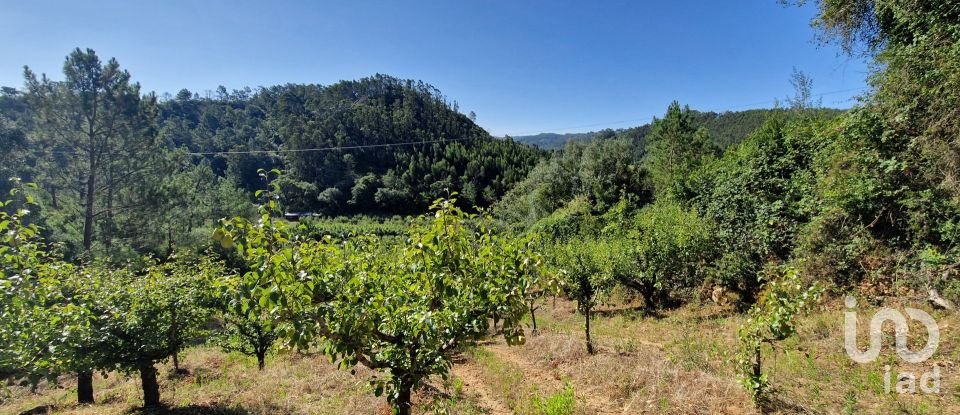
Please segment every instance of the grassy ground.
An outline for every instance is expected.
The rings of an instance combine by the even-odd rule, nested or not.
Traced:
[[[437,380],[417,394],[417,413],[566,415],[607,414],[750,414],[759,413],[735,379],[736,330],[744,317],[715,305],[689,306],[652,316],[628,306],[602,308],[593,325],[598,354],[586,354],[582,331],[583,320],[572,303],[561,300],[539,312],[540,335],[529,337],[525,346],[509,347],[496,338],[459,356],[450,381]],[[935,312],[917,304],[893,304],[926,309],[937,319],[941,332],[940,347],[932,359],[920,365],[904,365],[888,345],[875,364],[854,364],[843,349],[843,304],[834,300],[800,321],[799,335],[764,351],[764,365],[773,388],[763,411],[771,413],[852,414],[856,413],[913,414],[960,413],[960,377],[956,367],[960,354],[956,343],[958,318],[956,313]],[[354,374],[338,370],[325,357],[290,354],[274,357],[260,373],[252,359],[207,348],[194,348],[185,353],[182,364],[190,373],[162,379],[162,397],[169,407],[165,414],[389,414],[385,399],[374,397],[366,381],[372,373],[360,367]],[[101,414],[135,414],[141,394],[134,379],[117,375],[96,379],[97,406],[75,407],[72,381],[66,380],[58,387],[41,387],[38,394],[13,387],[13,396],[0,405],[1,414],[16,414],[36,409],[36,413]],[[941,391],[938,395],[884,393],[885,365],[891,365],[894,378],[898,372],[913,372],[918,378],[936,364],[941,370]],[[911,348],[918,351],[926,340],[921,327],[911,326]],[[861,348],[866,346],[865,329],[874,308],[860,310]]]
[[[587,356],[583,344],[583,317],[574,313],[573,304],[562,302],[539,317],[544,334],[533,338],[523,347],[513,350],[525,361],[549,370],[571,383],[581,396],[602,404],[609,413],[755,413],[749,397],[735,382],[736,332],[743,319],[741,315],[713,305],[689,306],[651,317],[625,306],[600,311],[603,317],[593,320],[594,337],[601,350],[597,355]],[[835,299],[809,315],[800,318],[798,335],[764,351],[764,369],[769,375],[772,389],[763,410],[770,413],[813,413],[836,414],[875,413],[923,414],[960,413],[960,375],[956,367],[960,354],[956,341],[959,319],[956,313],[932,310],[921,302],[909,304],[886,304],[895,308],[912,307],[927,310],[939,322],[940,346],[932,358],[922,364],[904,364],[894,352],[892,328],[888,327],[884,351],[875,363],[857,364],[845,354],[843,329],[845,308]],[[939,395],[884,393],[885,365],[890,365],[895,386],[898,372],[912,372],[918,379],[935,365],[940,367],[941,389]],[[876,309],[876,304],[859,312],[859,344],[862,350],[867,346],[866,326]],[[911,325],[910,349],[921,350],[927,338],[921,325]]]
[[[161,378],[161,397],[167,408],[154,414],[214,414],[231,415],[264,414],[359,414],[383,415],[391,413],[385,399],[375,397],[367,382],[372,372],[358,366],[355,374],[337,369],[325,356],[281,355],[269,359],[263,372],[258,372],[255,360],[238,354],[225,354],[214,348],[199,347],[185,352],[180,366],[189,372],[178,376],[166,375]],[[0,406],[0,414],[36,413],[90,414],[124,414],[141,413],[136,408],[142,404],[138,378],[114,374],[105,378],[99,375],[95,377],[96,406],[79,406],[75,404],[76,388],[72,379],[66,379],[57,387],[42,386],[37,394],[30,394],[27,389],[13,388],[14,396]],[[438,386],[421,391],[417,397],[419,411],[432,413],[437,409],[464,415],[481,413],[467,401],[443,392],[447,387],[439,382]],[[160,373],[171,374],[171,368],[166,364]]]

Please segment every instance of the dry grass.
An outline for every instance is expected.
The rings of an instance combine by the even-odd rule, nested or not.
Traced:
[[[940,331],[940,343],[937,351],[930,360],[921,364],[910,364],[902,361],[895,353],[891,326],[880,357],[874,363],[862,364],[853,362],[844,351],[843,306],[837,301],[808,316],[802,318],[798,335],[784,343],[781,349],[771,353],[768,364],[772,384],[777,388],[779,402],[788,408],[792,406],[816,413],[877,413],[922,414],[960,413],[960,374],[957,370],[958,350],[956,327],[960,319],[956,313],[936,312],[921,302],[909,303],[897,302],[883,305],[895,308],[912,307],[926,310],[937,320]],[[884,380],[887,364],[891,367],[893,386],[897,383],[896,375],[901,372],[910,372],[919,377],[936,365],[941,369],[941,394],[907,394],[885,393]],[[866,330],[876,307],[859,310],[859,346],[865,350],[869,341]],[[920,350],[928,339],[922,326],[910,325],[910,343],[911,350]]]
[[[325,356],[288,354],[269,359],[264,372],[259,372],[253,359],[237,354],[225,354],[214,348],[201,347],[189,350],[184,354],[181,364],[190,374],[179,376],[161,376],[161,395],[168,409],[151,413],[170,414],[221,414],[225,415],[290,414],[361,414],[382,415],[391,413],[385,399],[375,397],[367,382],[373,372],[358,366],[354,374],[338,369]],[[137,378],[113,374],[105,378],[97,374],[95,378],[96,406],[77,406],[75,402],[75,383],[66,377],[57,387],[41,386],[36,396],[23,388],[14,388],[12,399],[0,406],[0,414],[17,414],[33,410],[39,413],[51,413],[79,415],[136,413],[142,402]],[[428,389],[418,395],[421,412],[444,408],[451,414],[473,414],[478,412],[469,404]],[[170,373],[170,367],[164,366],[160,373]]]
[[[667,353],[655,345],[636,342],[637,346],[614,348],[609,345],[620,343],[606,336],[599,337],[600,351],[594,355],[587,354],[582,339],[578,336],[559,334],[545,334],[530,339],[527,345],[516,349],[515,353],[520,357],[548,370],[556,377],[568,379],[584,397],[605,412],[612,413],[727,414],[752,413],[749,397],[731,378],[723,378],[698,369],[685,369],[671,361]]]
[[[593,320],[593,336],[601,351],[596,356],[587,356],[583,342],[583,320],[571,303],[559,301],[554,309],[548,308],[538,319],[546,334],[532,339],[515,353],[533,362],[572,379],[580,392],[610,400],[610,406],[624,413],[747,413],[755,411],[748,396],[735,381],[736,332],[744,317],[715,305],[692,305],[651,317],[627,305],[601,309],[602,317]],[[938,322],[941,332],[940,348],[929,361],[919,365],[904,364],[894,353],[892,335],[877,363],[857,364],[846,355],[843,345],[844,308],[841,301],[834,300],[809,315],[799,318],[799,334],[764,352],[764,369],[773,387],[770,402],[763,408],[770,413],[813,413],[836,414],[871,413],[923,414],[960,413],[960,348],[956,341],[960,315],[931,309],[919,301],[878,304],[860,309],[861,348],[867,348],[865,329],[874,311],[881,305],[897,308],[912,307],[929,311]],[[935,364],[941,368],[941,394],[884,394],[885,365],[891,365],[894,377],[899,372],[910,372],[919,377]],[[918,351],[927,340],[921,325],[911,325],[911,348]]]
[[[444,384],[438,381],[418,394],[418,413],[465,414],[540,414],[535,403],[556,395],[569,386],[575,394],[575,414],[758,414],[748,395],[735,381],[736,332],[744,317],[721,307],[693,305],[650,316],[628,305],[604,308],[593,321],[593,334],[600,353],[587,355],[583,339],[583,320],[570,302],[560,300],[538,314],[542,335],[530,337],[524,346],[508,347],[500,341],[488,343],[469,353],[467,361],[458,364],[455,374],[469,375],[469,380],[455,378]],[[940,348],[931,360],[921,365],[903,365],[889,343],[877,363],[855,364],[843,351],[843,304],[836,299],[810,315],[800,318],[798,335],[764,351],[764,367],[773,389],[764,410],[769,413],[853,414],[858,413],[925,414],[960,413],[960,348],[956,341],[960,314],[933,311],[918,303],[887,304],[899,308],[910,306],[927,310],[937,319],[941,332]],[[373,373],[360,367],[355,374],[338,370],[323,356],[282,355],[269,360],[266,371],[259,373],[252,359],[207,348],[194,348],[184,355],[183,364],[190,372],[187,376],[162,379],[162,394],[171,414],[389,414],[385,399],[374,397],[366,382]],[[36,396],[21,388],[13,388],[14,397],[0,406],[0,414],[16,414],[36,408],[53,408],[57,414],[134,414],[141,398],[136,381],[117,375],[96,378],[97,406],[75,407],[72,379],[67,379],[58,387],[43,387]],[[918,376],[936,364],[941,369],[941,394],[884,394],[885,365],[891,365],[893,373],[912,372]],[[918,326],[911,326],[911,346],[915,351],[927,340]],[[878,304],[860,309],[860,330],[864,330]],[[860,335],[861,348],[866,346],[867,335]]]

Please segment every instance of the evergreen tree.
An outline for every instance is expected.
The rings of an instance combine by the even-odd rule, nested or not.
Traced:
[[[682,109],[676,100],[669,106],[665,117],[654,121],[650,135],[645,164],[649,171],[656,198],[666,197],[685,202],[690,196],[690,175],[706,158],[717,153],[716,147],[710,140],[706,130],[695,126],[693,115],[688,106]]]
[[[153,119],[156,99],[152,96],[141,97],[139,85],[130,82],[130,74],[113,58],[104,65],[93,50],[75,50],[66,59],[63,70],[65,80],[56,82],[44,76],[40,77],[25,67],[27,93],[26,98],[34,116],[35,129],[30,132],[32,145],[37,147],[52,165],[48,165],[39,179],[51,193],[53,205],[74,204],[82,211],[82,249],[88,253],[97,241],[109,246],[116,235],[116,215],[135,208],[140,201],[134,199],[126,191],[135,187],[151,174],[156,147],[153,139],[155,135]]]

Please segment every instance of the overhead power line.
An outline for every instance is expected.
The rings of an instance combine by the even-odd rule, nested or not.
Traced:
[[[470,140],[468,138],[460,138],[456,139],[445,139],[418,141],[414,142],[391,143],[328,147],[300,149],[285,149],[263,150],[248,150],[226,151],[202,152],[187,152],[186,155],[195,155],[199,156],[212,155],[241,154],[285,153],[314,152],[347,150],[369,148],[378,148],[404,146],[445,142],[453,142]]]
[[[442,139],[407,142],[325,147],[298,149],[243,150],[214,151],[206,152],[185,152],[186,155],[200,156],[242,154],[268,154],[336,151],[372,148],[383,148],[407,146],[447,142],[458,142],[467,141],[472,138],[465,138]],[[589,124],[546,130],[518,133],[510,136],[519,136],[538,133],[558,132],[572,129],[614,125],[623,123],[647,121],[660,114],[658,114],[643,118]],[[769,101],[731,106],[721,109],[711,109],[703,112],[721,112],[768,103]],[[819,97],[848,92],[861,91],[869,88],[866,87],[852,89],[832,91],[812,96]],[[83,152],[61,151],[52,151],[49,153],[62,154],[84,154]]]
[[[333,151],[370,148],[377,148],[407,146],[446,142],[460,142],[469,140],[472,138],[455,138],[451,139],[444,139],[428,140],[411,142],[389,143],[361,145],[338,146],[317,148],[295,149],[248,150],[234,150],[222,151],[200,152],[184,152],[185,155],[203,156],[214,155],[247,154],[293,153],[308,152]],[[62,154],[83,155],[87,153],[80,151],[66,151],[54,150],[47,153],[52,154]]]

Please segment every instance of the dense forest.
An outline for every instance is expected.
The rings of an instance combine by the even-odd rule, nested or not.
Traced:
[[[957,412],[955,396],[889,398],[880,388],[883,367],[896,359],[892,353],[872,366],[851,364],[841,349],[842,295],[876,307],[893,300],[950,310],[960,298],[960,69],[960,6],[940,1],[822,0],[813,23],[823,39],[876,63],[869,93],[850,110],[823,109],[812,99],[812,81],[799,71],[789,80],[796,90],[782,108],[725,113],[698,112],[673,101],[650,125],[591,133],[550,151],[489,135],[431,85],[382,75],[330,85],[287,85],[202,96],[184,90],[169,98],[144,93],[114,59],[103,63],[92,50],[76,50],[66,58],[61,82],[25,69],[25,87],[2,89],[0,116],[0,174],[8,175],[0,216],[0,374],[29,388],[73,378],[78,403],[94,403],[94,372],[138,373],[144,406],[161,406],[157,364],[173,361],[172,383],[188,348],[210,346],[254,359],[261,373],[273,354],[299,361],[315,354],[330,358],[340,368],[366,367],[363,394],[383,395],[395,414],[408,415],[431,399],[453,399],[426,386],[446,382],[465,356],[490,360],[493,338],[540,353],[522,368],[548,367],[531,380],[564,383],[555,395],[508,401],[513,413],[550,414],[600,413],[597,401],[569,391],[604,384],[599,400],[620,412],[683,413],[664,409],[667,393],[635,373],[615,379],[612,374],[646,355],[658,356],[657,376],[700,374],[738,380],[759,413]],[[675,309],[694,315],[679,341],[651,344],[630,336],[632,328],[675,324]],[[352,218],[285,220],[285,212],[308,212]],[[498,386],[502,395],[526,388],[527,377]],[[599,375],[585,379],[583,362],[606,364]],[[644,410],[631,409],[633,393],[648,399]],[[708,397],[731,388],[700,389],[685,385]],[[800,329],[803,315],[820,312],[810,326]],[[934,364],[955,355],[954,346],[941,352]],[[808,411],[809,401],[831,405]]]
[[[222,217],[252,212],[253,193],[266,185],[256,173],[261,169],[283,169],[282,198],[287,210],[330,216],[349,214],[385,215],[422,213],[435,198],[457,194],[464,208],[485,207],[497,200],[543,156],[543,152],[509,140],[494,139],[429,85],[382,75],[330,85],[290,85],[227,92],[223,87],[207,98],[183,89],[171,98],[143,93],[114,59],[102,64],[93,50],[76,50],[67,57],[62,82],[26,71],[24,89],[4,88],[0,100],[0,121],[4,151],[3,174],[41,185],[44,228],[73,255],[95,247],[117,252],[168,252],[176,245],[186,246],[206,239],[193,231]],[[162,217],[163,227],[146,226]]]

